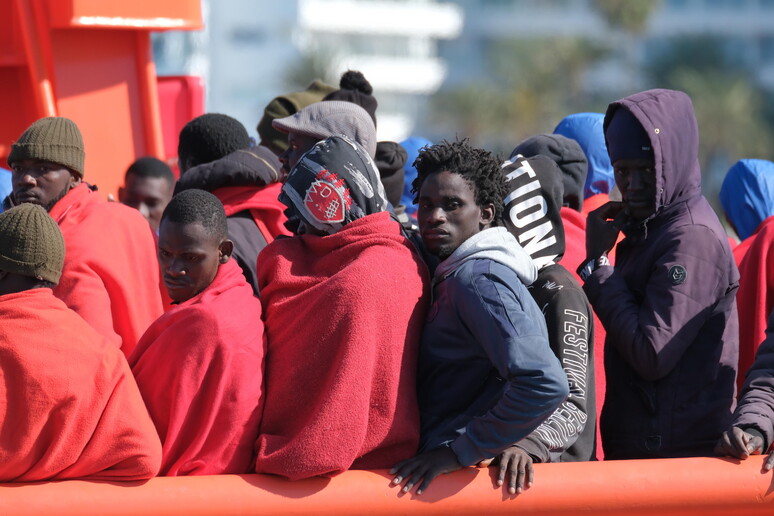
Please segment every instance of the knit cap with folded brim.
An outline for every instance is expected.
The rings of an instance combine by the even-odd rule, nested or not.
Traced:
[[[373,121],[367,111],[353,103],[345,101],[325,101],[311,104],[293,115],[285,118],[274,120],[273,127],[285,133],[299,134],[323,140],[332,136],[343,135],[355,141],[362,146],[371,157],[375,158],[376,146],[376,131]]]
[[[41,206],[29,203],[24,203],[0,214],[0,271],[4,271],[51,282],[55,284],[59,282],[63,266],[65,251],[65,243],[61,232],[57,224]]]
[[[328,94],[338,89],[316,79],[303,91],[289,93],[276,97],[265,107],[263,116],[256,127],[259,136],[263,145],[269,145],[284,151],[288,147],[286,135],[272,127],[272,122],[276,119],[287,117],[297,112],[310,104],[321,101]]]
[[[72,120],[62,117],[46,117],[38,120],[28,127],[11,147],[11,151],[7,161],[10,167],[17,161],[28,159],[34,159],[56,163],[64,166],[83,177],[85,156],[83,140],[80,130]]]

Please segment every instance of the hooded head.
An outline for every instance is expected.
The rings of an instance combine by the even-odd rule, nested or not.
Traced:
[[[377,141],[375,160],[376,165],[389,202],[395,207],[400,206],[404,182],[404,167],[406,164],[407,154],[404,148],[398,143],[390,141]]]
[[[764,220],[774,215],[774,162],[757,159],[744,159],[739,161],[730,168],[725,177],[719,195],[722,206],[730,223],[732,224],[740,239],[744,240],[753,234]]]
[[[525,157],[530,157],[538,155],[543,155],[549,157],[558,165],[561,172],[564,191],[563,205],[580,212],[582,208],[583,192],[587,171],[587,162],[586,157],[581,147],[576,141],[558,134],[541,134],[527,138],[517,145],[511,153],[510,159],[514,159],[518,155]]]
[[[505,162],[502,167],[507,194],[503,202],[505,206],[503,219],[506,227],[540,269],[553,263],[559,262],[565,252],[565,234],[560,212],[563,196],[562,174],[556,163],[546,156],[539,155],[529,158],[519,157]]]
[[[414,163],[422,149],[432,145],[431,140],[417,136],[412,136],[400,142],[401,146],[406,150],[407,156],[406,162],[404,166],[404,187],[401,202],[406,208],[406,212],[412,214],[416,212],[417,207],[414,201],[414,196],[411,191],[413,181],[417,176],[417,172]]]
[[[573,139],[580,145],[588,161],[588,166],[583,195],[585,199],[597,194],[609,194],[615,185],[615,180],[613,170],[606,146],[603,128],[604,113],[578,113],[567,116],[554,128],[554,133]]]
[[[289,219],[294,218],[301,222],[298,234],[309,233],[326,236],[335,233],[354,220],[386,210],[387,202],[375,163],[368,153],[359,144],[344,136],[331,136],[313,146],[296,164],[290,172],[282,189],[279,200],[289,208]]]
[[[699,135],[697,122],[691,101],[688,95],[680,91],[661,89],[655,89],[638,93],[611,103],[606,112],[604,124],[605,135],[611,162],[616,169],[616,162],[626,154],[633,154],[629,159],[647,154],[652,156],[655,180],[655,216],[666,207],[701,194],[701,174],[698,157]],[[649,142],[650,150],[644,150],[645,142]],[[630,136],[625,140],[619,137],[625,133]],[[631,121],[636,121],[640,129],[635,128]],[[620,116],[622,124],[613,121]],[[617,113],[625,109],[628,113]]]

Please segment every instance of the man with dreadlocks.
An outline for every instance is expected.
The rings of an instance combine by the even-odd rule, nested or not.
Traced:
[[[267,338],[265,406],[257,445],[256,472],[280,475],[292,480],[321,475],[331,476],[348,469],[381,469],[414,454],[419,440],[419,415],[416,396],[416,367],[418,347],[428,300],[429,273],[410,242],[403,236],[400,225],[386,212],[387,203],[375,164],[362,146],[343,136],[333,136],[315,144],[293,167],[279,197],[299,223],[295,237],[273,241],[258,257],[258,274]]]
[[[421,422],[420,454],[393,466],[394,484],[407,481],[403,489],[406,493],[421,480],[416,494],[421,494],[436,476],[493,458],[537,428],[568,395],[568,381],[550,347],[544,317],[526,287],[537,278],[537,267],[505,227],[497,227],[502,218],[504,185],[498,161],[489,152],[473,148],[465,141],[441,143],[422,150],[415,162],[418,174],[412,190],[417,196],[420,233],[428,251],[442,260],[435,271],[433,281],[433,302],[422,337],[418,381]],[[513,494],[517,493],[517,480],[512,478],[508,489]],[[501,473],[499,486],[505,481]]]
[[[253,445],[258,429],[262,397],[263,329],[260,304],[235,261],[230,259],[234,244],[228,239],[225,211],[216,196],[202,190],[192,189],[176,195],[164,211],[160,226],[158,252],[163,280],[169,295],[176,305],[151,325],[139,342],[129,361],[139,387],[162,441],[162,461],[160,474],[170,476],[248,473],[253,463]]]

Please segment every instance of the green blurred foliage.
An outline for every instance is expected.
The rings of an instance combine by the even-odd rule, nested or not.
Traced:
[[[646,27],[651,14],[660,5],[660,0],[593,0],[592,2],[597,10],[610,26],[634,34],[640,34]]]
[[[726,41],[721,37],[703,36],[678,38],[669,41],[667,45],[659,44],[657,49],[651,49],[644,68],[649,77],[649,87],[662,87],[685,91],[692,98],[700,132],[699,156],[703,174],[703,191],[718,210],[719,206],[717,195],[726,172],[737,160],[745,158],[771,159],[774,146],[774,124],[771,115],[770,95],[757,84],[753,70],[748,69],[745,63],[732,58],[727,49]]]
[[[502,154],[507,153],[521,140],[531,135],[552,130],[554,125],[568,113],[580,110],[589,110],[590,103],[602,109],[603,104],[586,91],[583,85],[584,76],[588,68],[608,53],[607,49],[588,40],[576,38],[547,38],[543,39],[516,39],[494,42],[489,53],[490,81],[473,83],[457,88],[439,91],[431,100],[431,123],[443,127],[453,127],[458,136],[470,137],[473,144],[483,146]]]
[[[592,90],[586,82],[608,58],[624,56],[622,73],[630,73],[637,77],[638,89],[668,88],[686,91],[693,100],[700,131],[700,161],[704,175],[704,193],[717,208],[717,192],[728,168],[740,158],[772,159],[774,144],[774,96],[757,83],[756,73],[743,62],[732,57],[730,43],[719,37],[681,37],[644,41],[641,33],[658,1],[636,1],[594,0],[594,4],[618,35],[602,43],[598,40],[562,37],[539,39],[520,38],[492,43],[489,50],[488,74],[485,79],[462,87],[439,92],[431,99],[430,122],[440,127],[448,127],[459,136],[470,137],[474,144],[506,155],[519,142],[530,135],[548,132],[567,114],[583,111],[604,112],[608,103],[635,91]],[[643,52],[630,52],[642,44]]]

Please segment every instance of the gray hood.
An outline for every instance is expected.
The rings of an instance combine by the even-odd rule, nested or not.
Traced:
[[[452,274],[465,262],[476,259],[489,259],[497,262],[513,270],[527,287],[537,279],[538,271],[536,266],[528,254],[524,251],[515,238],[505,227],[494,227],[479,232],[465,241],[447,258],[438,265],[433,280],[434,284]]]

